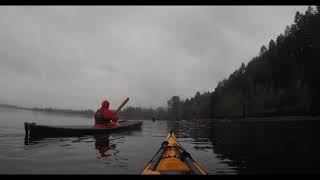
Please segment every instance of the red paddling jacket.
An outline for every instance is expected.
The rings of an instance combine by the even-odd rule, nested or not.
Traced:
[[[111,119],[112,120],[115,121],[119,119],[118,115],[114,113],[110,110],[109,109],[109,102],[106,100],[105,99],[102,103],[102,107],[98,110],[96,112],[94,116],[95,120],[95,124],[98,125],[104,125],[104,123],[109,123]]]

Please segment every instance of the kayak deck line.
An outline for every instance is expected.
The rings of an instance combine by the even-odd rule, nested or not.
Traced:
[[[197,163],[178,141],[172,131],[170,131],[167,137],[166,141],[162,142],[161,146],[157,152],[151,160],[146,166],[141,173],[142,175],[161,174],[171,175],[176,174],[174,175],[185,174],[205,175],[207,174],[203,168]]]
[[[142,121],[123,121],[118,123],[120,123],[120,124],[114,127],[110,128],[106,128],[96,127],[92,125],[74,126],[66,126],[48,125],[44,125],[33,123],[25,122],[24,124],[26,136],[27,138],[48,137],[70,136],[77,135],[86,135],[103,133],[107,133],[115,131],[125,130],[133,128],[140,128],[142,124]]]

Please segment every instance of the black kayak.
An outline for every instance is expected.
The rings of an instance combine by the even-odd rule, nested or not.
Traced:
[[[42,125],[34,123],[30,123],[26,122],[24,123],[26,136],[28,138],[51,137],[68,136],[81,135],[100,134],[109,133],[114,131],[127,130],[133,128],[140,128],[143,122],[139,121],[120,121],[118,126],[117,126],[110,128],[101,128],[88,125],[80,126],[56,126]]]

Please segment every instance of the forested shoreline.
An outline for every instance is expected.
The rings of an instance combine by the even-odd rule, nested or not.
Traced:
[[[271,39],[268,46],[262,45],[260,53],[245,65],[244,63],[227,78],[220,81],[213,92],[205,92],[201,95],[198,91],[195,96],[182,101],[179,96],[173,96],[168,102],[168,112],[169,116],[179,119],[202,118],[218,118],[233,117],[237,118],[250,117],[291,116],[315,116],[320,114],[320,70],[320,63],[319,59],[320,55],[320,5],[315,8],[309,6],[305,13],[296,12],[294,18],[294,22],[286,27],[284,32],[277,36],[275,40]]]

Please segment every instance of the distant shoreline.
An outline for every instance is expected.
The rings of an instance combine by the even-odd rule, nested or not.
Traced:
[[[16,109],[19,110],[25,110],[41,112],[56,114],[71,115],[73,115],[82,116],[90,118],[94,115],[94,111],[92,110],[79,110],[63,109],[45,108],[40,108],[36,107],[30,108],[22,107],[14,105],[2,104],[0,104],[0,108]]]
[[[42,112],[50,114],[68,115],[85,117],[92,118],[93,118],[95,111],[91,110],[79,110],[63,109],[45,108],[37,108],[39,107],[28,108],[14,105],[4,104],[0,104],[0,108],[14,109],[19,110],[26,110],[31,111]],[[130,117],[122,116],[124,117],[120,119],[136,120],[151,120],[151,116],[150,118],[144,118]]]
[[[241,122],[296,122],[315,121],[319,121],[320,123],[320,116],[318,115],[292,115],[272,116],[268,115],[270,116],[244,117],[223,117],[203,118],[199,118],[195,121],[201,121],[222,122],[234,123]],[[23,110],[42,112],[52,114],[70,115],[74,115],[84,117],[92,118],[94,114],[94,110],[75,110],[65,109],[43,108],[36,108],[38,107],[29,108],[13,105],[4,104],[0,104],[0,108]],[[148,118],[127,117],[124,116],[122,119],[133,120],[152,120]]]

